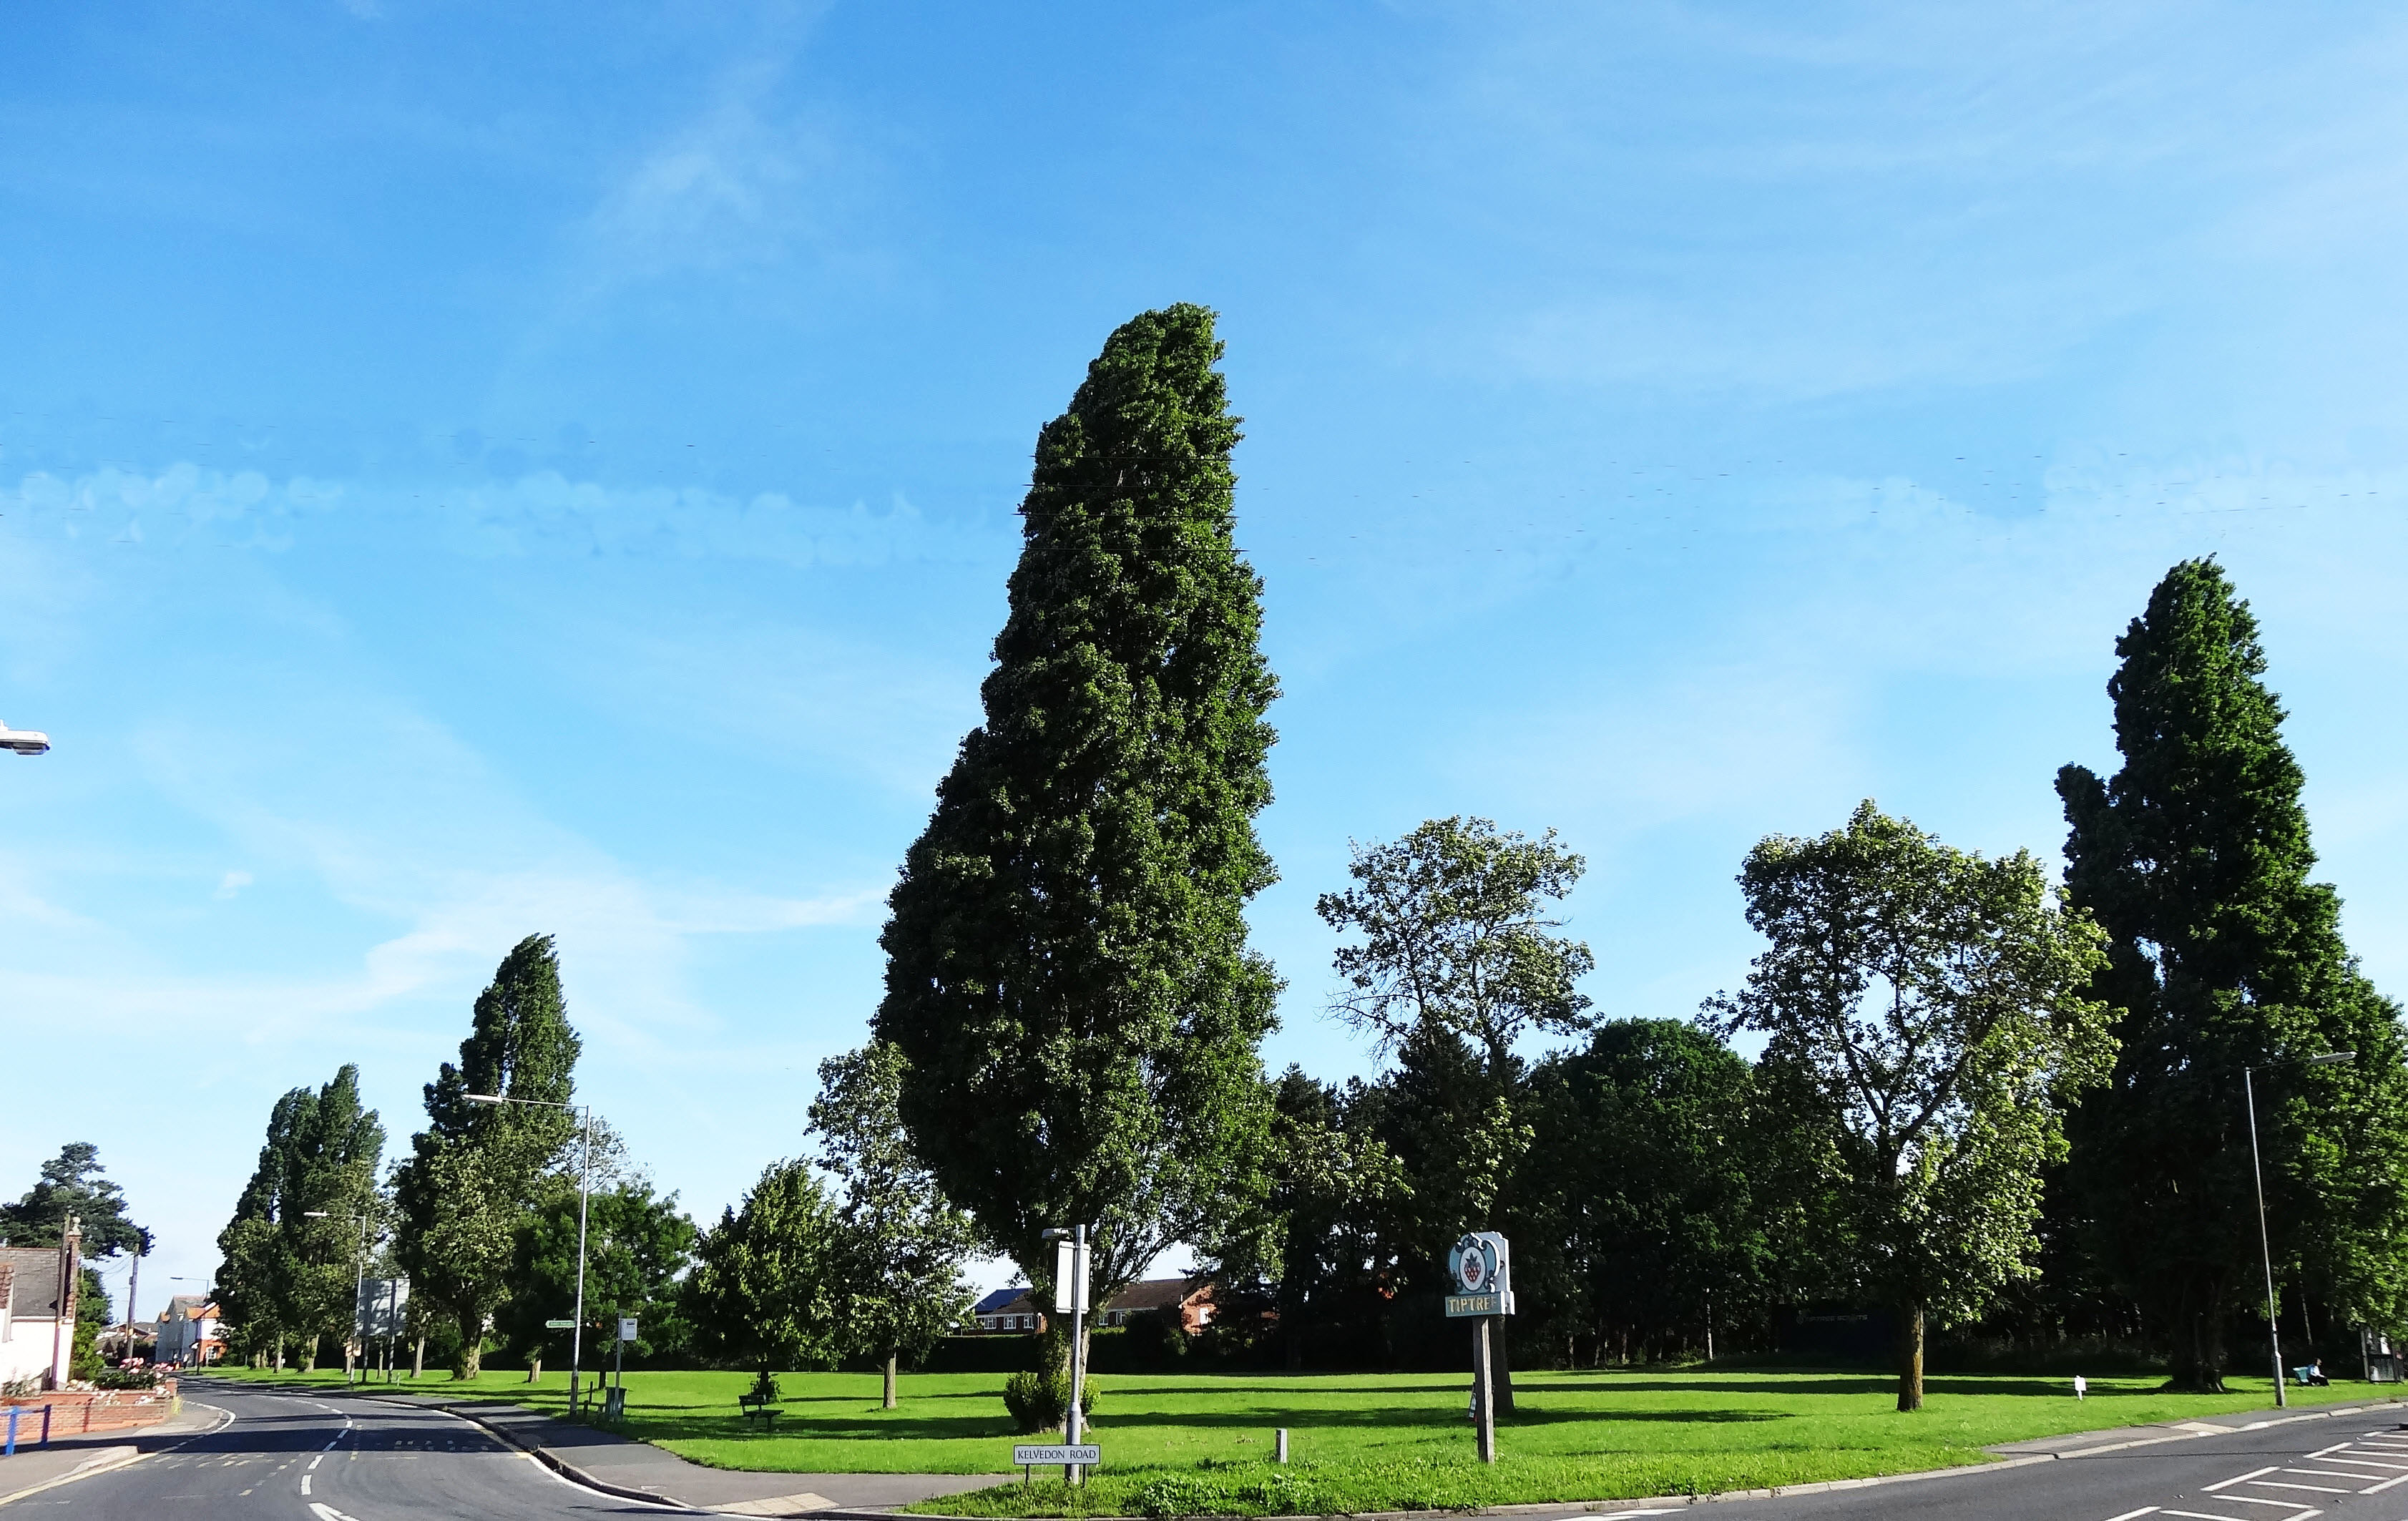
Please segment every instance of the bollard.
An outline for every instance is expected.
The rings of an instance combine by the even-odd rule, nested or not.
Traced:
[[[1283,1466],[1289,1462],[1289,1428],[1277,1428],[1275,1443],[1275,1462]]]
[[[7,1428],[4,1452],[0,1456],[13,1456],[16,1450],[19,1417],[21,1413],[18,1408],[11,1407],[8,1412]]]
[[[43,1407],[42,1429],[39,1445],[47,1449],[50,1439],[52,1413],[55,1407],[46,1402]]]

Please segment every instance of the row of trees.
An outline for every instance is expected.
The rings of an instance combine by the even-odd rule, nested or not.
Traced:
[[[1986,860],[1866,806],[1827,836],[1764,839],[1742,868],[1748,919],[1769,942],[1739,991],[1709,1000],[1696,1026],[1596,1025],[1575,984],[1593,963],[1550,914],[1582,868],[1559,844],[1455,818],[1357,854],[1354,886],[1320,903],[1343,935],[1338,1010],[1396,1059],[1385,1077],[1340,1089],[1259,1068],[1278,978],[1246,942],[1243,908],[1275,875],[1252,823],[1268,800],[1272,677],[1258,649],[1261,584],[1234,546],[1230,418],[1209,311],[1176,306],[1124,324],[1039,442],[982,725],[967,737],[890,899],[887,983],[873,1029],[906,1058],[900,1113],[936,1181],[1040,1288],[1053,1271],[1041,1231],[1075,1220],[1098,1227],[1101,1292],[1127,1284],[1169,1241],[1190,1242],[1273,1303],[1292,1346],[1330,1331],[1350,1294],[1395,1334],[1399,1307],[1434,1298],[1440,1246],[1464,1227],[1502,1225],[1521,1241],[1525,1350],[1767,1317],[1771,1306],[1826,1295],[1889,1304],[1900,1324],[1900,1404],[1919,1402],[1923,1326],[2001,1313],[2148,1338],[2187,1387],[2217,1386],[2255,1238],[2240,1087],[2244,1067],[2264,1068],[2270,1207],[2287,1280],[2332,1316],[2399,1327],[2408,1257],[2400,1019],[2346,953],[2332,889],[2315,883],[2298,765],[2283,744],[2254,620],[2213,562],[2177,565],[2117,647],[2117,776],[2060,775],[2071,834],[2062,892],[2029,853]],[[2343,1050],[2348,1065],[2306,1069],[2296,1058]],[[1585,1034],[1587,1045],[1534,1054],[1544,1039]],[[1761,1040],[1753,1064],[1722,1042]]]
[[[274,1106],[258,1166],[220,1241],[219,1300],[243,1351],[264,1365],[313,1367],[326,1342],[355,1352],[354,1275],[408,1277],[413,1358],[422,1363],[430,1340],[461,1378],[478,1378],[489,1346],[536,1370],[567,1337],[546,1323],[568,1317],[577,1294],[580,1184],[587,1190],[583,1287],[591,1326],[638,1318],[638,1359],[701,1357],[770,1370],[867,1358],[884,1362],[891,1404],[896,1370],[961,1321],[969,1301],[960,1269],[972,1245],[968,1221],[939,1198],[903,1137],[897,1112],[900,1055],[875,1044],[822,1064],[822,1092],[809,1112],[814,1156],[772,1164],[742,1202],[705,1233],[626,1159],[621,1138],[577,1108],[574,1071],[580,1043],[566,1017],[553,943],[538,935],[513,948],[476,1003],[469,1036],[424,1091],[428,1124],[388,1176],[380,1176],[384,1127],[360,1102],[357,1069],[347,1065],[322,1089],[294,1088]]]

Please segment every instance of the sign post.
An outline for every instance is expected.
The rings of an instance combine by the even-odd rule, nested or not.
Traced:
[[[1063,1452],[1076,1454],[1091,1452],[1095,1449],[1082,1442],[1083,1422],[1082,1400],[1085,1356],[1084,1316],[1088,1307],[1090,1275],[1088,1228],[1083,1223],[1068,1231],[1047,1232],[1057,1240],[1054,1309],[1072,1314],[1070,1387]],[[1082,1465],[1092,1466],[1099,1457],[1064,1456],[1066,1483],[1075,1487],[1082,1484]]]
[[[1446,1316],[1473,1319],[1473,1371],[1472,1413],[1476,1424],[1478,1456],[1483,1463],[1496,1462],[1495,1419],[1495,1370],[1496,1341],[1502,1333],[1502,1319],[1515,1311],[1510,1282],[1510,1249],[1506,1239],[1495,1232],[1467,1233],[1449,1252],[1449,1271],[1458,1292],[1446,1296]]]

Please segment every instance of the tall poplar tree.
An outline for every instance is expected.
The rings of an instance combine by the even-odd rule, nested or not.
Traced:
[[[299,1336],[304,1369],[314,1367],[318,1342],[326,1335],[347,1340],[352,1331],[354,1288],[363,1252],[374,1247],[383,1229],[385,1210],[376,1184],[385,1136],[379,1115],[360,1103],[358,1069],[346,1063],[329,1083],[314,1091],[304,1085],[286,1092],[274,1106],[257,1167],[219,1241],[222,1256],[215,1285],[221,1307],[252,1351],[273,1351],[276,1367],[282,1367],[287,1336]]]
[[[459,1063],[442,1063],[437,1080],[423,1087],[429,1127],[413,1138],[413,1155],[396,1171],[394,1195],[405,1223],[401,1252],[414,1292],[456,1319],[462,1336],[456,1376],[476,1379],[491,1315],[507,1299],[517,1227],[540,1201],[544,1171],[579,1133],[577,1116],[555,1105],[569,1102],[580,1041],[566,1019],[552,938],[535,934],[521,941],[502,961],[490,986],[475,1001],[471,1034],[461,1044]],[[494,1105],[470,1102],[472,1093],[534,1101]]]
[[[2397,1007],[2377,993],[2344,945],[2335,890],[2315,882],[2300,767],[2280,736],[2285,711],[2262,680],[2268,667],[2255,619],[2218,566],[2203,558],[2173,566],[2115,646],[2122,664],[2109,684],[2123,767],[2110,781],[2071,765],[2057,779],[2069,824],[2067,890],[2109,933],[2110,959],[2093,989],[2100,1000],[2126,1010],[2113,1081],[2075,1117],[2070,1183],[2095,1270],[2140,1304],[2143,1327],[2168,1343],[2179,1386],[2218,1390],[2229,1363],[2224,1327],[2234,1310],[2265,1303],[2242,1069],[2258,1066],[2258,1122],[2276,1269],[2353,1319],[2398,1327],[2408,1304],[2408,1091]],[[2345,1050],[2358,1054],[2349,1065],[2306,1068],[2299,1059]]]
[[[882,941],[890,961],[874,1032],[908,1060],[900,1109],[919,1155],[988,1240],[1041,1286],[1054,1275],[1043,1229],[1084,1221],[1099,1227],[1094,1288],[1108,1295],[1176,1239],[1205,1245],[1256,1189],[1268,1110],[1256,1046],[1273,1026],[1274,971],[1247,946],[1242,909],[1276,875],[1251,823],[1271,796],[1264,760],[1274,735],[1263,717],[1277,686],[1258,648],[1260,581],[1233,544],[1234,444],[1211,312],[1181,304],[1136,317],[1112,334],[1065,413],[1040,430],[1006,621],[982,688],[985,721],[965,738],[926,830],[908,853]]]

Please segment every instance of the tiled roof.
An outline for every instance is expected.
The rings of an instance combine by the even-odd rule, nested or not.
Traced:
[[[60,1248],[52,1247],[32,1248],[0,1248],[0,1263],[13,1269],[10,1311],[17,1317],[53,1318],[58,1310]]]
[[[1015,1301],[1025,1297],[1029,1291],[1024,1284],[993,1290],[980,1299],[973,1308],[972,1313],[982,1314],[997,1313]]]
[[[1181,1304],[1206,1286],[1207,1280],[1199,1277],[1183,1277],[1145,1281],[1131,1284],[1105,1305],[1106,1311],[1137,1312],[1173,1307]]]

